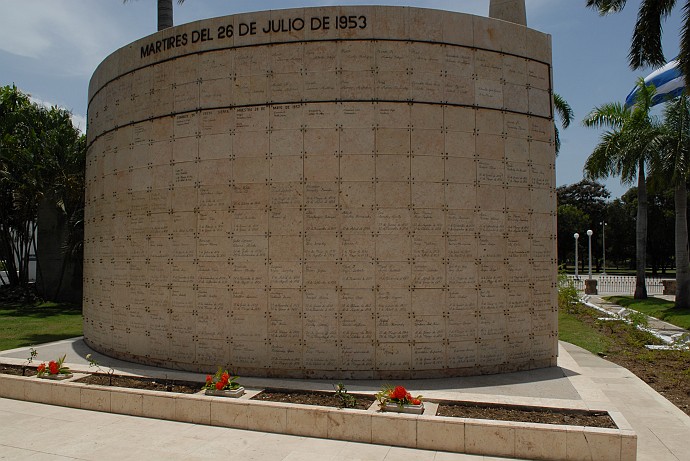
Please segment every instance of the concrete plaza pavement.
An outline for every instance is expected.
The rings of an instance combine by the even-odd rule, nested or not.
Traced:
[[[348,461],[361,460],[384,461],[483,461],[500,459],[483,456],[457,454],[256,432],[103,413],[4,399],[0,399],[0,459],[110,460],[146,459],[191,460],[230,456],[241,460],[279,461]],[[684,413],[627,370],[568,343],[560,342],[558,367],[511,374],[461,378],[405,381],[406,385],[430,398],[447,398],[509,403],[565,405],[586,408],[605,408],[612,412],[620,412],[638,435],[638,461],[690,461],[690,418]],[[70,368],[88,370],[88,362],[83,358],[89,350],[81,338],[37,346],[39,360],[66,354]],[[148,367],[97,356],[102,365],[112,366],[119,372],[165,377],[169,379],[204,379],[200,374]],[[243,384],[249,387],[260,387],[267,384],[310,389],[328,389],[333,383],[314,380],[272,380],[244,377]],[[0,352],[0,363],[21,363],[28,355],[28,348]],[[378,391],[380,381],[346,381],[349,390],[359,392]]]
[[[245,460],[326,460],[343,461],[350,460],[403,461],[424,460],[473,461],[499,459],[476,455],[457,454],[256,432],[102,413],[5,399],[0,399],[0,459],[193,459],[230,455]],[[404,384],[429,398],[458,399],[486,402],[606,409],[622,414],[638,436],[638,461],[690,461],[690,418],[680,410],[629,371],[573,345],[560,342],[558,367],[508,374],[447,379],[409,380]],[[104,367],[112,367],[117,373],[147,376],[163,379],[203,380],[202,374],[145,366],[111,358],[91,350],[80,337],[36,346],[39,361],[65,355],[70,368],[79,371],[92,371],[85,356],[90,353]],[[332,382],[315,380],[282,380],[244,377],[241,382],[248,387],[281,387],[331,391]],[[374,393],[382,382],[373,380],[345,381],[350,392]],[[29,347],[0,352],[0,362],[20,364],[30,355]],[[615,315],[619,308],[596,295],[587,300]],[[667,324],[651,322],[650,326],[669,336],[680,333]],[[27,437],[28,430],[41,433],[39,445],[34,437]]]

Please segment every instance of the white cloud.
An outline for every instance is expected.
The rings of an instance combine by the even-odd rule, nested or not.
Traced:
[[[112,14],[108,14],[106,3],[81,0],[25,0],[12,2],[11,8],[5,5],[0,16],[0,49],[15,55],[40,60],[44,64],[50,65],[53,69],[63,75],[90,75],[101,60],[112,51],[112,44],[122,32],[122,25],[112,21]],[[119,4],[119,8],[128,8]]]

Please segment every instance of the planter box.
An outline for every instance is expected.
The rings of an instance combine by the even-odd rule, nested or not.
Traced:
[[[240,386],[239,388],[231,390],[227,390],[205,389],[205,395],[214,396],[234,398],[237,398],[243,395],[245,391],[244,387]]]
[[[50,374],[47,374],[42,376],[38,376],[38,378],[42,379],[57,380],[61,380],[68,379],[73,377],[73,373],[61,373],[59,374],[54,375]]]
[[[466,453],[526,459],[546,459],[556,461],[574,461],[592,458],[593,454],[601,461],[635,461],[637,457],[637,437],[632,430],[484,420],[398,413],[414,411],[413,406],[401,409],[394,405],[379,412],[372,410],[366,411],[237,399],[206,399],[200,395],[189,395],[147,390],[133,390],[104,386],[91,386],[70,381],[51,383],[27,377],[0,374],[0,397],[9,398],[102,411],[113,411],[116,407],[118,413],[226,427],[281,433],[293,433],[303,436],[324,437],[324,432],[329,439]],[[619,414],[616,420],[617,427],[630,427]],[[129,405],[122,406],[123,397],[137,400]],[[432,411],[434,402],[427,402]],[[415,411],[424,410],[421,404]],[[238,393],[245,389],[237,389],[232,392]]]
[[[400,406],[394,403],[387,403],[385,406],[381,407],[381,411],[402,413],[417,414],[422,414],[424,410],[424,406],[423,403],[419,405],[415,405],[407,404]]]

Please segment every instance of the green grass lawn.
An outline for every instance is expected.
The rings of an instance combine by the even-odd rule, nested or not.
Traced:
[[[587,350],[595,354],[605,353],[611,345],[611,341],[593,327],[583,322],[574,315],[569,313],[562,309],[559,309],[559,339],[574,344]]]
[[[5,303],[0,305],[0,350],[4,350],[34,345],[78,336],[82,335],[82,313],[81,306],[62,303],[43,303],[35,306],[20,304],[11,304]]]
[[[648,315],[665,321],[685,329],[690,329],[690,310],[685,310],[675,309],[673,301],[668,301],[658,298],[650,297],[646,300],[637,300],[630,296],[613,296],[604,298],[611,302],[619,305]]]

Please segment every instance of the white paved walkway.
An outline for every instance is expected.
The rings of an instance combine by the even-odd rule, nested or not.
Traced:
[[[4,399],[0,399],[0,459],[59,460],[192,460],[227,459],[267,461],[344,461],[349,460],[398,461],[485,461],[499,458],[455,454],[328,440],[271,434],[102,413]],[[567,343],[561,343],[558,368],[504,375],[458,379],[415,381],[419,386],[426,382],[424,394],[460,398],[468,395],[499,401],[579,400],[582,405],[620,411],[638,435],[638,461],[690,461],[690,418],[627,370]],[[74,342],[65,341],[47,346],[53,354],[61,347],[65,353],[72,349]],[[376,383],[355,382],[351,385],[364,389]],[[317,386],[317,382],[302,382],[307,387]],[[25,356],[22,351],[13,351],[10,355]],[[173,378],[169,370],[157,370]],[[3,351],[0,360],[10,361]]]
[[[477,461],[499,460],[499,458],[437,452],[385,446],[274,434],[173,422],[73,409],[5,399],[0,399],[0,459],[17,460],[37,460],[152,461],[157,460],[174,461],[178,460],[195,461],[224,460],[251,461]]]

